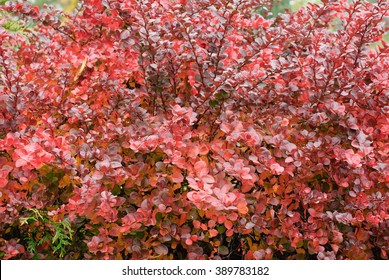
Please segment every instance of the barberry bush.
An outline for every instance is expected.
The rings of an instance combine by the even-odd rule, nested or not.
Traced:
[[[271,0],[84,0],[72,15],[47,8],[41,9],[26,2],[8,2],[1,7],[0,40],[0,257],[4,259],[354,259],[388,259],[389,247],[389,47],[382,38],[388,28],[389,4],[387,0],[367,1],[326,0],[271,18],[265,15],[271,8]],[[6,27],[6,22],[17,20],[18,31]]]

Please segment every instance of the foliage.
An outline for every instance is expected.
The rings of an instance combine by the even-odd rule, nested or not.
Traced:
[[[28,233],[26,238],[25,236],[25,241],[27,245],[27,251],[34,254],[32,258],[38,258],[38,251],[41,255],[42,250],[48,250],[54,254],[59,250],[59,257],[63,258],[67,250],[66,246],[70,245],[72,240],[72,231],[70,222],[66,219],[60,222],[55,222],[51,221],[47,214],[34,208],[30,208],[33,214],[26,217],[20,218],[20,226],[28,225]],[[47,249],[47,244],[51,248]],[[53,231],[54,237],[51,232],[51,231]],[[39,250],[36,248],[40,247]],[[49,228],[45,227],[49,226]]]
[[[271,10],[271,16],[276,16],[281,13],[284,13],[286,9],[290,10],[291,8],[290,0],[277,0],[279,1],[274,1],[274,3]]]
[[[56,6],[65,12],[71,13],[76,7],[78,2],[78,0],[33,0],[29,2],[31,2],[39,7],[43,7],[45,5],[52,5]]]
[[[73,16],[52,10],[42,10],[25,2],[7,3],[2,9],[18,17],[21,27],[33,20],[35,25],[21,33],[0,29],[0,250],[2,258],[131,259],[388,259],[389,120],[388,91],[389,48],[382,38],[387,28],[384,24],[389,12],[388,2],[381,0],[374,2],[337,0],[308,5],[293,13],[280,14],[269,20],[253,12],[270,4],[268,0],[178,0],[85,0]],[[375,49],[368,48],[372,43],[379,43]]]
[[[17,32],[21,31],[22,29],[17,20],[16,19],[8,18],[6,19],[8,20],[1,20],[2,17],[6,15],[7,14],[3,11],[0,11],[0,22],[2,27],[10,31]],[[0,0],[0,5],[4,5],[7,1],[8,0]]]

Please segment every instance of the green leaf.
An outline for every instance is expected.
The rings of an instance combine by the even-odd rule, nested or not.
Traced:
[[[156,215],[156,219],[158,222],[161,221],[163,216],[161,212],[158,212]]]
[[[30,222],[36,222],[38,221],[35,217],[31,216],[30,217],[20,218],[20,221],[21,225],[28,224],[30,224]]]
[[[227,92],[223,90],[219,91],[219,92],[215,94],[215,99],[219,101],[221,101],[230,97],[230,93]]]
[[[226,230],[225,226],[224,225],[220,225],[217,229],[217,230],[219,234],[223,234]]]
[[[221,101],[223,98],[223,96],[221,92],[215,94],[215,99],[219,101]]]
[[[27,251],[33,253],[37,252],[36,251],[36,244],[35,240],[31,237],[27,237],[25,240],[27,244]],[[39,243],[38,244],[39,246]]]
[[[46,175],[46,179],[51,182],[54,182],[58,180],[57,176],[56,178],[54,173],[55,172],[51,171]]]
[[[133,231],[135,232],[130,232],[129,234],[136,237],[140,239],[143,238],[144,234],[145,236],[145,232],[143,231]]]
[[[228,255],[229,253],[229,249],[225,246],[223,245],[218,248],[218,253],[221,255]]]
[[[118,185],[116,183],[112,191],[112,194],[116,196],[120,194],[121,190],[121,187]]]
[[[52,237],[48,234],[44,235],[38,242],[38,245],[42,245],[45,241],[49,239],[49,237]]]
[[[209,103],[210,106],[212,107],[216,107],[218,105],[218,101],[214,100],[210,100]]]
[[[230,93],[223,90],[220,91],[220,92],[223,96],[225,98],[229,98],[230,97]]]
[[[10,21],[5,21],[2,25],[3,28],[13,32],[21,31],[24,28],[16,21],[8,20]]]

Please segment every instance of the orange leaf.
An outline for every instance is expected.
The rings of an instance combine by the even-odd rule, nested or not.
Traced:
[[[214,237],[218,235],[218,231],[216,229],[213,229],[209,230],[209,235],[210,237]]]
[[[197,229],[201,227],[201,225],[200,221],[196,220],[194,220],[193,223],[194,228],[198,228]]]
[[[233,225],[233,224],[230,220],[226,220],[224,223],[224,224],[227,229],[231,229]]]
[[[219,218],[217,220],[219,224],[223,224],[226,220],[226,216],[225,215],[221,215],[217,217]]]
[[[180,219],[178,223],[179,226],[183,225],[186,221],[187,215],[188,214],[184,213],[182,215],[181,213]]]
[[[238,212],[241,214],[247,214],[248,212],[248,208],[245,206],[243,207],[238,208]]]

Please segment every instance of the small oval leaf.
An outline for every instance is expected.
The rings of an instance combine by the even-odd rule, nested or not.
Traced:
[[[229,249],[225,246],[223,245],[218,248],[218,253],[221,255],[225,255],[229,254]]]

